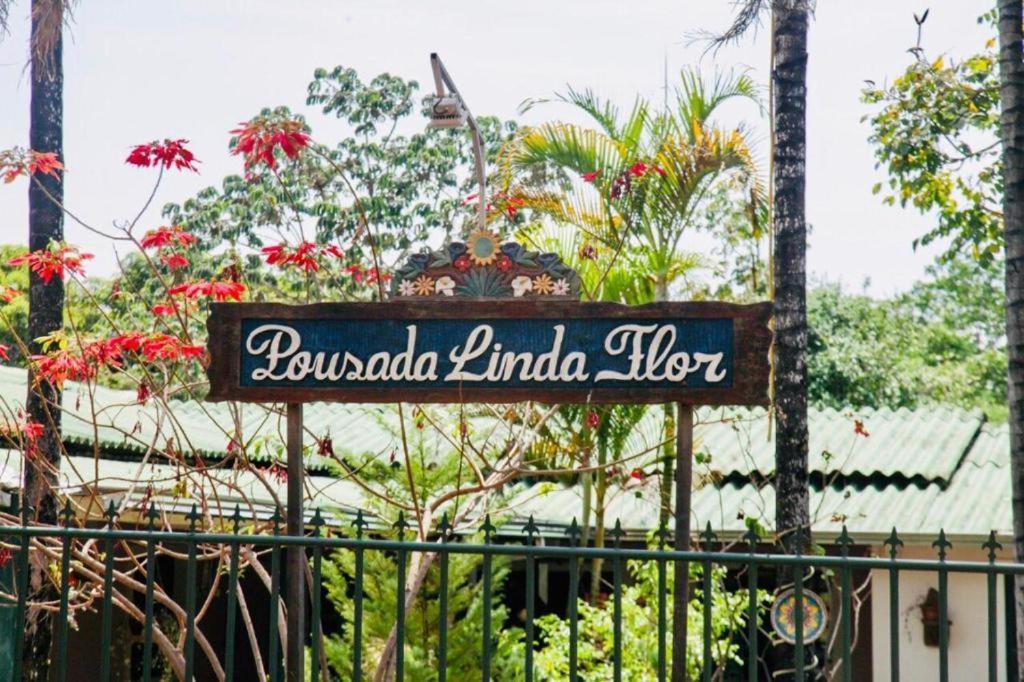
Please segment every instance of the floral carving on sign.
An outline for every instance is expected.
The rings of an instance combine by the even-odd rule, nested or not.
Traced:
[[[565,264],[557,254],[529,251],[516,242],[502,242],[495,233],[485,230],[478,230],[470,234],[466,242],[451,242],[437,250],[425,250],[409,257],[405,264],[395,271],[391,286],[391,298],[456,297],[489,298],[533,298],[578,300],[580,296],[580,280],[577,272]]]

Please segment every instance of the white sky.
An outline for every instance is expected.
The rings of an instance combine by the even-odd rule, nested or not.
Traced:
[[[681,66],[700,62],[703,46],[691,44],[690,35],[701,29],[720,30],[729,24],[733,6],[729,0],[444,0],[392,0],[221,2],[207,0],[167,3],[107,0],[79,3],[74,26],[65,44],[65,94],[66,204],[98,227],[134,215],[149,190],[152,174],[122,164],[131,145],[163,137],[186,137],[201,163],[201,175],[174,174],[145,218],[157,226],[162,203],[183,200],[241,166],[227,151],[228,130],[266,106],[283,104],[304,112],[305,88],[315,67],[352,66],[366,79],[385,71],[429,85],[429,52],[438,50],[474,112],[512,118],[524,99],[587,86],[627,107],[637,94],[660,100],[666,56],[671,76]],[[875,169],[859,99],[864,80],[894,78],[907,63],[916,31],[911,14],[927,7],[902,0],[821,1],[810,29],[807,216],[813,228],[809,261],[810,273],[858,288],[869,277],[876,296],[904,288],[920,276],[937,251],[913,251],[910,242],[927,228],[928,218],[884,205],[869,190],[883,175]],[[0,45],[0,147],[27,146],[29,85],[25,69],[29,0],[12,4],[12,32]],[[974,21],[992,3],[982,0],[932,0],[924,41],[929,52],[959,56],[981,48],[989,34]],[[768,33],[763,28],[756,37],[703,58],[704,69],[747,67],[759,82],[767,83]],[[0,242],[26,242],[27,202],[24,182],[0,188]],[[94,272],[111,271],[113,261],[110,245],[68,222],[68,240],[98,254]],[[311,114],[314,135],[323,140],[337,139],[337,125]],[[763,141],[767,125],[751,107],[725,113],[756,126]],[[545,107],[530,113],[526,123],[566,115],[568,110]]]

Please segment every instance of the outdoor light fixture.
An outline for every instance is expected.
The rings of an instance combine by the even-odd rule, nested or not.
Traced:
[[[436,91],[436,98],[430,110],[430,122],[427,127],[450,129],[467,125],[472,133],[476,172],[479,186],[478,195],[478,211],[479,229],[486,228],[486,173],[483,140],[476,122],[437,54],[431,53],[431,63]]]
[[[929,647],[938,647],[940,644],[940,621],[939,594],[934,588],[930,588],[924,600],[920,602],[918,606],[920,610],[924,631],[924,644]],[[952,621],[947,619],[947,624],[952,626]]]

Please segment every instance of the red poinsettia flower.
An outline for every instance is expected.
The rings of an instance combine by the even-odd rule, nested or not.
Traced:
[[[588,183],[593,183],[599,177],[601,170],[595,170],[595,171],[584,173],[581,176],[584,181]]]
[[[639,161],[630,167],[628,171],[631,176],[636,177],[641,177],[646,174],[649,168],[646,163]]]
[[[200,281],[178,285],[169,289],[171,295],[183,294],[187,299],[212,298],[217,301],[235,300],[240,302],[242,294],[246,291],[245,285],[236,282],[212,281],[200,280]]]
[[[664,168],[663,168],[659,166],[654,166],[653,168],[654,172],[655,172],[662,177],[668,176],[667,175],[667,173]]]
[[[65,170],[56,153],[50,152],[38,152],[31,149],[28,154],[27,168],[29,175],[41,174],[59,178],[59,171]]]
[[[514,219],[519,209],[525,204],[525,200],[515,197],[510,197],[506,203],[505,211],[509,219]]]
[[[158,333],[144,339],[141,345],[141,352],[147,361],[166,360],[173,361],[198,357],[202,356],[205,351],[202,346],[184,344],[179,338],[166,334]]]
[[[137,391],[137,402],[144,404],[147,402],[151,394],[151,390],[149,385],[145,380],[139,383]]]
[[[9,354],[10,346],[5,344],[0,344],[0,359],[9,360]]]
[[[165,255],[160,258],[161,262],[171,270],[175,270],[187,267],[189,265],[189,261],[184,255],[173,253]]]
[[[240,128],[232,129],[231,134],[238,136],[231,153],[243,156],[246,169],[261,163],[272,169],[276,167],[275,150],[279,149],[288,159],[294,159],[310,143],[310,137],[303,129],[303,124],[296,120],[258,117],[246,122],[239,123]]]
[[[862,436],[866,438],[870,436],[870,434],[865,427],[863,421],[854,419],[854,431],[855,435]]]
[[[157,304],[152,307],[151,312],[156,316],[167,316],[175,314],[178,308],[173,304]]]
[[[162,166],[166,169],[188,170],[198,172],[196,165],[199,161],[195,159],[194,154],[185,147],[189,140],[182,139],[165,139],[162,143],[158,141],[137,145],[132,150],[126,159],[126,163],[140,167],[151,167]]]
[[[141,246],[146,249],[158,249],[163,247],[172,246],[190,247],[198,242],[198,238],[186,232],[182,226],[177,225],[172,227],[164,226],[146,232],[141,241]]]
[[[306,240],[293,249],[284,243],[266,247],[261,250],[268,265],[275,265],[283,268],[295,266],[308,273],[319,271],[321,264],[321,259],[328,255],[339,259],[344,258],[344,252],[335,245],[321,246]]]
[[[8,286],[3,288],[0,292],[0,300],[8,304],[21,295],[21,293],[18,289]]]
[[[351,276],[356,283],[364,283],[368,285],[376,284],[379,281],[386,284],[392,279],[392,275],[388,274],[380,274],[376,268],[363,268],[358,265],[353,265],[346,268],[345,272]]]
[[[93,258],[92,254],[79,252],[76,247],[65,244],[53,245],[49,248],[27,253],[9,260],[8,265],[13,266],[26,265],[47,284],[56,276],[63,280],[68,273],[73,274],[84,275],[83,262]]]
[[[59,179],[59,174],[64,168],[57,155],[52,152],[40,152],[32,150],[23,150],[17,148],[0,151],[0,172],[5,183],[10,183],[22,175],[32,175],[39,174],[48,175]]]

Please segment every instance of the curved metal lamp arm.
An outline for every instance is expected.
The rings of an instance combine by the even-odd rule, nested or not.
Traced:
[[[439,99],[447,96],[445,89],[459,100],[466,112],[466,122],[473,136],[473,147],[478,185],[478,217],[480,229],[484,229],[486,225],[486,171],[483,139],[476,121],[437,54],[431,53],[431,63],[435,84],[436,94]]]

